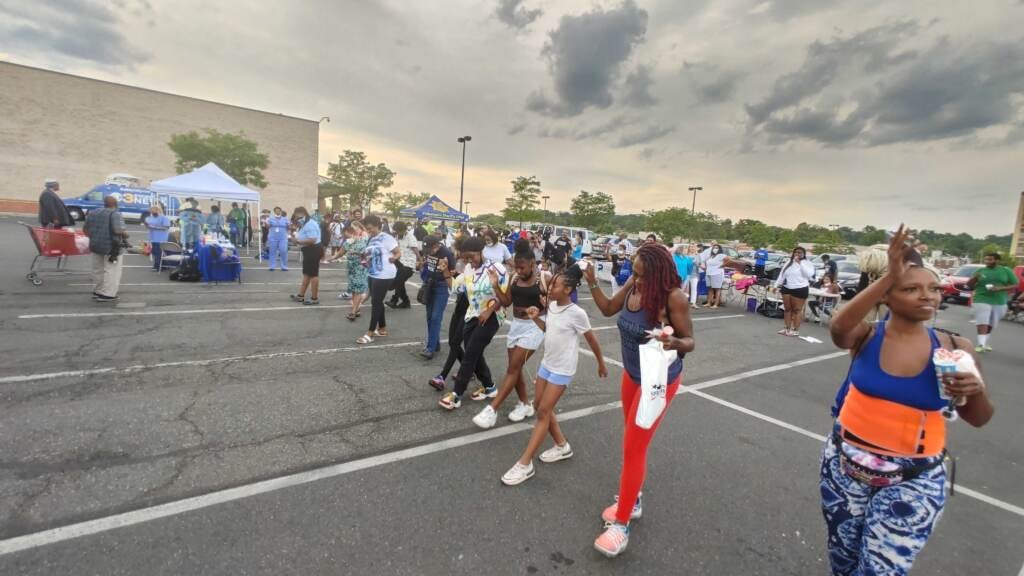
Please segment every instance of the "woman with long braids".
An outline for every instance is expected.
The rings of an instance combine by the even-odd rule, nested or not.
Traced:
[[[508,361],[506,373],[498,390],[491,397],[493,401],[472,419],[478,427],[486,429],[493,427],[497,420],[497,410],[514,389],[520,401],[507,417],[514,422],[519,422],[534,415],[535,409],[529,402],[526,381],[523,376],[523,369],[526,363],[538,349],[545,339],[545,333],[528,315],[529,308],[547,311],[547,294],[551,281],[548,273],[539,270],[529,240],[523,239],[516,242],[514,260],[515,272],[508,291],[497,295],[502,306],[512,306],[513,316],[507,339]]]
[[[798,247],[793,250],[790,260],[781,271],[775,283],[775,287],[779,289],[783,297],[785,327],[777,332],[778,334],[788,336],[799,336],[799,330],[803,317],[805,303],[809,295],[810,282],[814,279],[815,271],[814,266],[806,260],[806,252],[803,247]]]
[[[975,359],[968,339],[939,333],[928,327],[941,301],[942,290],[938,273],[922,266],[920,256],[906,244],[909,236],[902,226],[889,242],[887,272],[834,314],[830,330],[834,344],[852,352],[849,373],[836,398],[833,433],[824,445],[820,473],[820,492],[827,533],[832,574],[841,576],[874,574],[905,575],[924,546],[942,512],[946,500],[944,460],[946,441],[946,421],[942,411],[953,409],[970,425],[980,428],[990,420],[994,410],[980,372],[962,371],[938,373],[934,359],[939,348],[961,350]],[[889,319],[870,325],[865,319],[881,301],[889,307]]]
[[[625,423],[623,443],[623,462],[617,502],[604,510],[601,517],[606,523],[605,530],[594,543],[596,550],[609,557],[615,557],[626,549],[629,537],[629,522],[642,516],[640,496],[645,477],[647,450],[681,383],[683,368],[683,356],[695,349],[689,304],[681,287],[681,281],[669,251],[659,245],[644,245],[637,250],[633,262],[632,276],[612,298],[606,297],[598,285],[593,267],[588,267],[585,275],[596,305],[607,318],[619,313],[618,321],[624,370],[621,386],[621,394]],[[670,326],[674,330],[661,332],[659,338],[665,349],[677,351],[678,358],[669,366],[665,409],[649,430],[636,425],[636,416],[641,396],[640,346],[649,340],[648,331]]]

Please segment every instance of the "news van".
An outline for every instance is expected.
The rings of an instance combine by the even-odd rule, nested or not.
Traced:
[[[75,221],[83,221],[90,210],[103,208],[104,198],[111,195],[118,200],[118,207],[125,220],[142,220],[149,212],[152,206],[156,204],[162,205],[166,214],[173,217],[180,209],[180,202],[177,197],[156,193],[141,186],[136,178],[129,179],[122,175],[113,175],[106,183],[93,187],[89,192],[77,197],[64,199],[64,202]]]

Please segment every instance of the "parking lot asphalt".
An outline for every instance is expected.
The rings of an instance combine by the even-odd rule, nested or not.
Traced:
[[[818,326],[805,327],[821,344],[775,336],[776,322],[732,307],[694,312],[698,350],[687,358],[686,392],[677,399],[652,448],[644,514],[626,555],[610,564],[589,547],[601,527],[597,517],[616,489],[621,437],[617,368],[600,380],[589,356],[559,407],[577,455],[570,461],[540,468],[536,478],[514,489],[497,481],[525,444],[527,427],[500,420],[498,428],[482,433],[469,420],[482,405],[467,401],[453,414],[437,408],[438,394],[425,383],[440,367],[412,356],[423,340],[423,307],[387,312],[392,335],[364,348],[353,342],[366,326],[345,321],[346,305],[335,297],[344,278],[339,268],[324,268],[321,307],[299,307],[286,298],[298,283],[298,272],[269,272],[247,259],[242,284],[181,284],[149,271],[146,257],[129,255],[117,306],[92,303],[88,275],[47,278],[38,288],[24,279],[34,252],[27,233],[9,217],[0,217],[0,302],[0,495],[0,572],[15,574],[236,574],[326,573],[473,574],[571,573],[816,574],[827,572],[817,491],[818,437],[830,428],[829,406],[849,363]],[[916,569],[921,574],[1019,574],[1024,558],[1017,545],[1024,522],[1024,435],[1016,422],[1024,404],[1019,375],[1024,351],[1024,325],[1002,325],[983,364],[998,411],[991,425],[979,430],[953,423],[950,442],[960,487]],[[583,300],[608,358],[620,359],[614,319],[601,318],[589,300]],[[939,325],[971,335],[966,307],[953,306],[939,317]],[[499,336],[486,354],[493,371],[504,372],[504,342]],[[72,257],[68,265],[84,271],[87,261]]]

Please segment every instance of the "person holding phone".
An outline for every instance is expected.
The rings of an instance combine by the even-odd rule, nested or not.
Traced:
[[[959,417],[976,428],[986,425],[995,413],[981,371],[938,374],[933,357],[937,349],[970,350],[970,340],[928,328],[943,295],[938,272],[922,266],[920,256],[906,243],[910,234],[901,226],[892,236],[887,253],[888,267],[884,274],[833,315],[830,330],[834,345],[851,353],[851,365],[833,405],[834,429],[823,447],[820,470],[820,494],[832,574],[907,574],[933,531],[946,502],[946,475],[944,463],[947,429],[942,410],[954,405]],[[866,319],[880,302],[889,306],[888,319],[869,324]]]
[[[798,247],[793,250],[790,260],[781,271],[775,283],[775,287],[781,292],[784,308],[784,328],[778,331],[778,334],[788,336],[799,336],[799,329],[803,319],[804,307],[809,295],[810,284],[814,277],[815,271],[813,264],[806,260],[806,252],[804,248]]]

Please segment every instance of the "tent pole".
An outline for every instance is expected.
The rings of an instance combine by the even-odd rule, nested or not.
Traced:
[[[257,220],[260,225],[258,236],[258,252],[257,261],[262,263],[262,223],[260,219],[262,215],[261,202],[261,197],[257,201]]]

